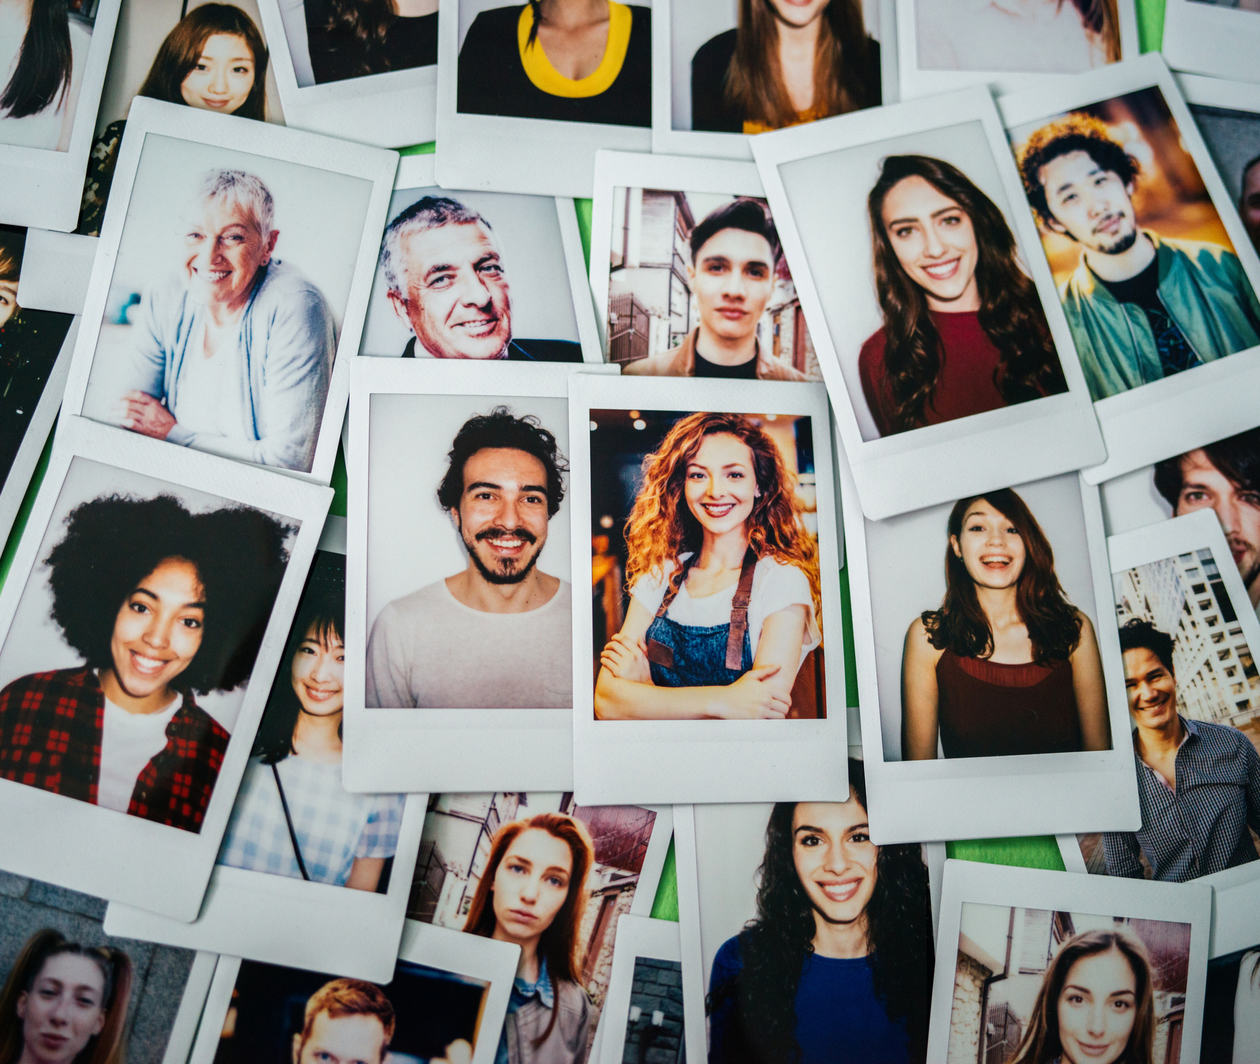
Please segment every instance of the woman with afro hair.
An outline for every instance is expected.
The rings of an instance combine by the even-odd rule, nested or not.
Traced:
[[[171,495],[145,499],[108,494],[80,504],[66,517],[66,534],[45,558],[52,597],[52,617],[67,644],[82,658],[82,666],[22,676],[0,690],[0,777],[189,831],[199,831],[228,744],[228,732],[197,704],[193,694],[233,690],[248,680],[287,561],[287,527],[263,512],[240,506],[193,514]]]
[[[841,1061],[905,1064],[924,1061],[932,963],[928,874],[918,845],[874,845],[869,836],[863,763],[849,758],[850,799],[846,802],[776,803],[766,829],[766,851],[758,873],[756,917],[718,949],[713,963],[707,1007],[710,1017],[710,1064],[834,1064]]]

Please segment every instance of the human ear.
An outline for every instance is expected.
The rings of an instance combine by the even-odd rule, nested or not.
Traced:
[[[951,535],[949,539],[950,546],[955,556],[961,558],[961,548],[957,536]]]
[[[392,290],[387,293],[387,297],[392,310],[401,323],[410,331],[414,333],[414,328],[408,313],[408,301],[398,292]]]
[[[16,1004],[16,1013],[19,1019],[25,1019],[26,1005],[28,997],[28,993],[24,991],[19,994]]]

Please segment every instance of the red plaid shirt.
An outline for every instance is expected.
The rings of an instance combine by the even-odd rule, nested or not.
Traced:
[[[94,670],[82,668],[32,674],[17,680],[0,691],[0,777],[93,804],[97,803],[104,715],[104,695]],[[165,746],[139,773],[127,813],[188,831],[199,831],[222,763],[229,735],[187,695],[167,726]]]

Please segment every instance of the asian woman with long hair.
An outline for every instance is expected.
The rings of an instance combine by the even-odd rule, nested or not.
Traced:
[[[594,847],[585,826],[574,817],[558,812],[545,812],[501,826],[494,836],[489,855],[472,900],[464,928],[466,932],[519,945],[521,954],[498,1050],[512,1064],[558,1064],[578,1061],[586,1055],[587,1032],[591,1019],[590,1003],[580,981],[580,926],[588,895],[588,880],[594,860]]]
[[[737,28],[711,38],[694,54],[691,77],[692,125],[693,130],[754,134],[881,104],[880,48],[867,33],[859,0],[739,0]]]
[[[65,151],[68,147],[91,34],[84,24],[70,17],[67,0],[0,0],[0,70],[9,72],[0,92],[0,144]]]
[[[868,197],[868,215],[873,244],[875,289],[885,323],[860,347],[859,372],[864,396],[881,437],[1066,391],[1065,382],[1035,286],[1023,268],[1015,238],[1000,210],[966,175],[946,161],[919,155],[897,155],[884,158],[880,175]]]
[[[777,719],[790,712],[792,687],[805,656],[821,643],[820,580],[816,546],[804,526],[794,483],[774,442],[753,419],[741,414],[695,413],[679,419],[643,465],[643,483],[626,524],[628,607],[623,624],[602,651],[595,692],[595,715],[601,719]]]
[[[194,7],[166,34],[137,95],[261,121],[265,116],[265,85],[269,55],[261,33],[248,14],[235,5],[211,2]],[[77,233],[98,236],[105,211],[126,119],[111,122],[95,143],[89,162]]]
[[[321,4],[310,2],[305,5],[311,63],[316,84],[436,64],[437,58],[437,20],[438,0],[326,0]]]
[[[126,1064],[125,1032],[133,975],[131,960],[123,951],[108,947],[90,947],[69,940],[56,930],[42,929],[28,939],[9,974],[0,995],[0,1064]]]
[[[1082,931],[1063,941],[1047,967],[1020,1044],[1011,1064],[1153,1064],[1156,1021],[1151,960],[1143,943],[1127,930],[1118,928]]]
[[[907,1064],[925,1059],[932,958],[932,934],[927,870],[918,845],[874,845],[869,834],[863,764],[852,757],[849,761],[850,797],[847,802],[776,803],[766,826],[764,858],[757,873],[756,917],[717,950],[709,986],[710,1064],[826,1064],[838,1060]]]
[[[945,560],[946,590],[941,606],[914,619],[906,636],[902,661],[903,757],[907,760],[935,759],[939,739],[944,757],[977,757],[1108,749],[1110,744],[1101,662],[1092,624],[1086,615],[1069,602],[1055,573],[1052,547],[1024,500],[1012,489],[1000,489],[957,501],[949,516]]]

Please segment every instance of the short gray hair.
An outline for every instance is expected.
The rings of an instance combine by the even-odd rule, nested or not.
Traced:
[[[274,212],[273,197],[265,184],[255,175],[240,170],[216,169],[208,171],[203,175],[198,191],[202,200],[222,200],[240,207],[251,216],[260,232],[265,236],[273,230]]]
[[[379,260],[389,291],[405,297],[402,274],[406,271],[400,268],[401,244],[404,237],[451,225],[480,223],[488,230],[492,228],[482,215],[453,198],[442,196],[424,196],[404,210],[390,222],[384,234]]]

